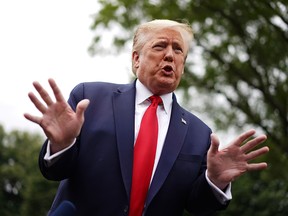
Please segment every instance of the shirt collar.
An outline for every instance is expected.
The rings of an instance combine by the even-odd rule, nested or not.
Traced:
[[[136,82],[136,104],[138,105],[142,103],[148,99],[149,97],[153,95],[153,93],[137,79]],[[170,112],[172,108],[172,93],[169,93],[161,95],[160,96],[162,100],[164,109],[166,113],[170,113]]]

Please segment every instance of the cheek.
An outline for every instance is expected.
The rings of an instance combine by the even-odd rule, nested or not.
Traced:
[[[141,70],[148,74],[152,74],[156,72],[159,66],[161,61],[157,60],[157,58],[152,56],[148,56],[144,59],[143,57],[141,64],[142,62],[141,66]]]
[[[184,61],[180,61],[182,62],[178,64],[177,71],[177,76],[181,76],[184,72],[185,62]]]

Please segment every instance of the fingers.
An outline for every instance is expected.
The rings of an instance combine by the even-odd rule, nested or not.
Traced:
[[[52,105],[53,103],[53,101],[47,91],[41,86],[39,82],[35,81],[34,83],[33,81],[33,85],[41,97],[47,105],[48,106]],[[62,94],[54,79],[50,78],[51,79],[48,79],[49,84],[52,90],[57,101],[61,102],[65,101],[65,99]],[[35,101],[36,101],[35,98],[37,97],[33,96],[35,97],[32,96],[34,100]]]
[[[247,170],[248,171],[254,171],[263,170],[267,168],[268,167],[267,163],[263,162],[261,163],[252,163],[248,165]]]
[[[211,143],[210,152],[213,153],[217,153],[219,148],[219,139],[217,135],[212,133],[210,137],[211,137]]]
[[[34,87],[37,91],[41,97],[47,105],[48,106],[52,104],[53,102],[53,101],[46,90],[41,86],[39,82],[35,81],[34,83],[33,81],[33,85]]]
[[[31,115],[27,113],[24,113],[24,117],[28,120],[29,120],[37,124],[40,124],[41,122],[41,118],[36,116]]]
[[[265,135],[261,135],[249,141],[242,146],[241,147],[241,148],[243,152],[247,152],[251,150],[258,145],[264,142],[267,138],[267,136]]]
[[[35,81],[34,80],[33,85],[34,87],[39,94],[40,96],[46,104],[46,105],[36,97],[34,93],[30,92],[29,91],[28,96],[37,109],[43,114],[47,111],[47,105],[48,107],[50,106],[54,104],[54,103],[47,91],[43,88],[39,82]],[[48,79],[49,84],[52,89],[54,94],[57,101],[61,102],[65,101],[65,100],[60,90],[53,79]],[[35,123],[40,124],[42,118],[30,115],[30,114],[25,113],[24,116],[27,119]]]
[[[77,105],[76,110],[76,114],[78,118],[82,118],[83,115],[84,117],[84,113],[88,106],[90,102],[88,99],[83,99],[85,100],[81,100]]]
[[[233,144],[240,146],[242,145],[242,143],[253,135],[254,135],[256,131],[254,129],[250,129],[252,130],[249,130],[245,132],[240,135],[234,140]]]
[[[43,100],[46,104],[48,106],[52,105],[54,103],[47,91],[41,86],[39,82],[36,81],[32,83],[34,87],[37,91]],[[65,101],[65,100],[61,92],[56,83],[53,79],[48,79],[48,81],[52,90],[57,101],[61,102]],[[43,113],[46,111],[47,108],[31,91],[28,95],[28,96],[33,103],[40,112]]]
[[[46,109],[46,106],[43,105],[42,102],[40,102],[36,96],[31,92],[28,94],[28,96],[32,102],[35,106],[42,114],[45,113]]]
[[[57,101],[61,102],[65,101],[65,99],[62,94],[54,79],[50,78],[49,80],[48,78],[48,81],[50,85],[50,86],[52,89],[55,97]]]
[[[266,146],[264,147],[263,147],[254,151],[250,152],[247,154],[246,155],[246,159],[247,161],[252,160],[256,158],[269,152],[269,148]]]

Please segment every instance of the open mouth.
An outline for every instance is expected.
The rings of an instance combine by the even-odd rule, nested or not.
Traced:
[[[168,73],[171,73],[173,70],[172,66],[166,65],[167,66],[163,67],[163,70]]]

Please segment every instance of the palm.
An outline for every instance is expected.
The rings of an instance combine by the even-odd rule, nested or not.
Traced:
[[[218,177],[220,181],[224,181],[226,182],[232,180],[236,177],[237,177],[246,171],[247,163],[244,156],[243,155],[240,148],[239,147],[231,146],[230,148],[228,147],[220,151],[216,154],[212,154],[210,150],[209,153],[208,158],[213,158],[213,160],[208,160],[208,165],[209,167],[213,167],[213,171]]]
[[[66,102],[57,102],[53,104],[52,104],[43,115],[42,119],[41,124],[40,124],[43,129],[46,136],[50,138],[51,142],[60,144],[62,142],[68,141],[78,136],[81,127],[83,123],[83,122],[78,119],[76,115],[76,114]]]

